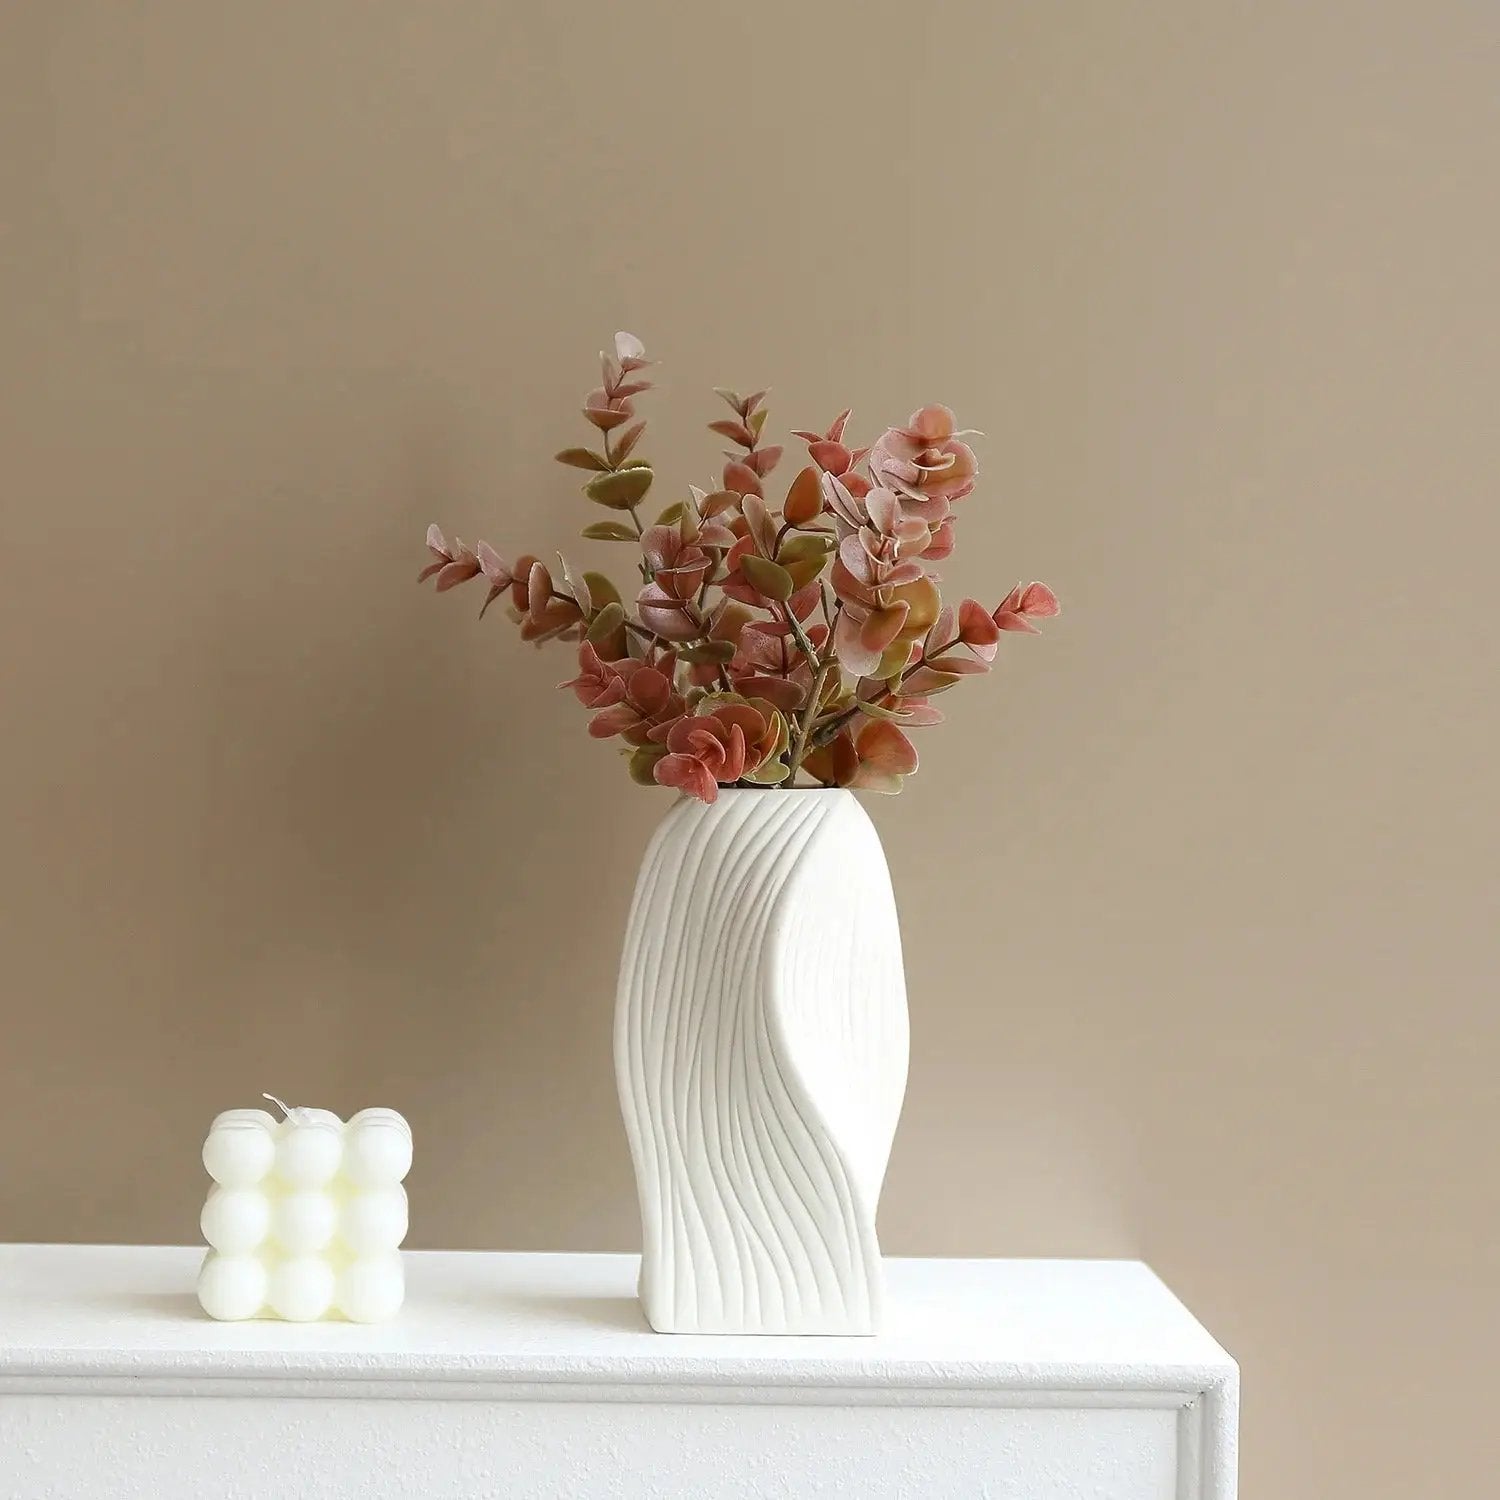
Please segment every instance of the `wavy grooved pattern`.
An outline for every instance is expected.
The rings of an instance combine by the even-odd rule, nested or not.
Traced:
[[[684,799],[669,812],[651,842],[637,884],[619,976],[615,1041],[617,1078],[638,1184],[643,1226],[640,1296],[650,1325],[662,1332],[870,1334],[878,1330],[883,1289],[874,1214],[907,1079],[908,1031],[899,929],[886,863],[874,827],[848,791],[727,791],[711,807]]]

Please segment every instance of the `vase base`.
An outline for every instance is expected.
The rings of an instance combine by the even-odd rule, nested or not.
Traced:
[[[842,1318],[802,1318],[772,1323],[758,1322],[752,1325],[747,1320],[715,1318],[681,1318],[668,1314],[655,1314],[643,1303],[642,1309],[648,1323],[654,1332],[661,1334],[691,1336],[795,1337],[799,1336],[874,1337],[881,1331],[869,1321],[858,1323]]]
[[[740,1309],[732,1313],[722,1308],[675,1305],[670,1296],[654,1296],[644,1283],[638,1289],[642,1312],[653,1331],[662,1334],[771,1337],[804,1336],[875,1337],[881,1330],[879,1308],[854,1310],[841,1307],[776,1309],[763,1314],[753,1309]]]

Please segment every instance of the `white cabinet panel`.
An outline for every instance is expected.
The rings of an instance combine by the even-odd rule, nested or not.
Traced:
[[[630,1297],[634,1257],[410,1253],[407,1311],[390,1326],[214,1324],[196,1315],[189,1291],[197,1254],[168,1248],[0,1246],[0,1496],[7,1500],[385,1500],[688,1500],[848,1497],[852,1500],[1233,1500],[1237,1386],[1233,1363],[1143,1265],[1117,1262],[891,1261],[891,1328],[878,1338],[751,1339],[652,1335]]]
[[[685,1496],[748,1500],[769,1496],[844,1496],[880,1500],[1176,1500],[1176,1413],[1159,1410],[901,1408],[594,1403],[182,1397],[173,1398],[13,1396],[0,1401],[0,1449],[6,1456],[3,1492],[20,1500],[175,1500],[176,1496],[252,1500],[279,1495],[304,1500],[444,1500],[501,1495],[513,1500],[637,1500]]]

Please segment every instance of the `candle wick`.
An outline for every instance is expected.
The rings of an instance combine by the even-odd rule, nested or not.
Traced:
[[[262,1097],[277,1106],[282,1112],[284,1117],[289,1120],[292,1116],[293,1112],[293,1108],[288,1106],[280,1099],[275,1096],[268,1093],[263,1093]]]

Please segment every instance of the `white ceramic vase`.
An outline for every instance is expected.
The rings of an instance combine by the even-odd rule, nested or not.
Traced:
[[[884,1286],[874,1216],[908,1074],[908,1023],[898,921],[888,871],[876,830],[855,797],[845,790],[723,789],[712,806],[684,798],[670,810],[651,841],[637,883],[619,975],[615,1041],[617,1078],[639,1191],[644,1236],[639,1293],[647,1320],[660,1333],[873,1334],[880,1326]]]

